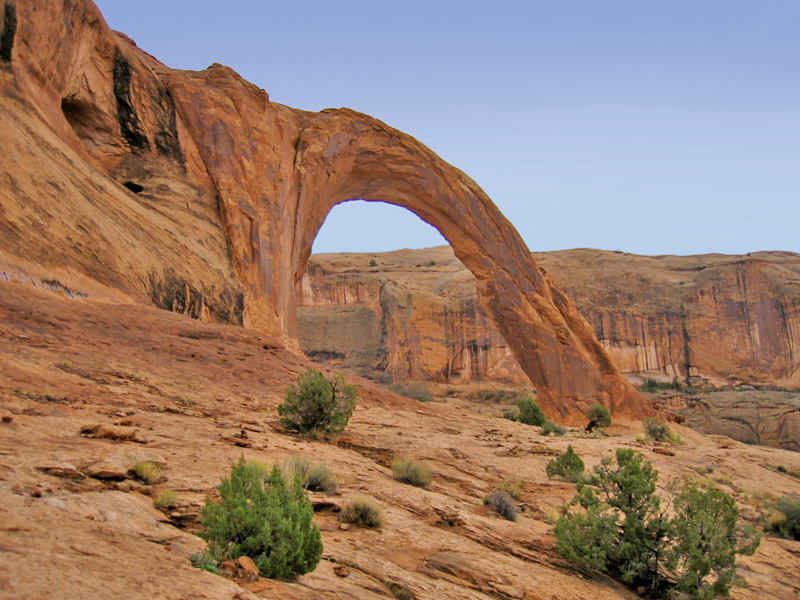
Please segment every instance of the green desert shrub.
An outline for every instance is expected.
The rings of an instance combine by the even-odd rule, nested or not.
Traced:
[[[652,417],[647,417],[642,421],[646,434],[651,440],[656,441],[663,442],[668,440],[671,430],[668,424],[664,421],[660,419]]]
[[[340,515],[340,519],[345,522],[359,525],[371,528],[377,528],[382,526],[384,521],[383,511],[374,500],[366,496],[355,496],[348,501],[342,509]]]
[[[433,475],[431,469],[424,465],[412,460],[407,460],[399,458],[395,458],[392,462],[391,467],[394,478],[399,481],[419,487],[425,487],[431,483]]]
[[[734,499],[727,493],[714,489],[701,489],[685,483],[673,503],[675,513],[670,523],[670,540],[663,545],[667,566],[674,575],[679,597],[702,600],[729,596],[731,588],[741,582],[737,576],[736,554],[754,554],[760,541],[759,537],[739,525],[739,515]]]
[[[519,411],[518,421],[528,425],[537,426],[541,426],[545,424],[546,419],[542,410],[536,402],[531,397],[522,397],[517,403],[517,407]]]
[[[609,571],[628,583],[643,580],[654,582],[658,567],[658,554],[653,551],[667,534],[666,526],[660,520],[660,498],[654,494],[658,475],[650,462],[643,462],[641,455],[625,448],[617,450],[615,466],[610,458],[603,459],[588,482],[577,481],[577,493],[572,502],[562,507],[563,514],[554,527],[558,552],[571,562],[592,570]],[[572,512],[568,509],[578,505],[581,510]]]
[[[312,523],[313,509],[302,487],[287,484],[278,465],[273,465],[266,478],[261,469],[255,468],[242,457],[231,469],[230,478],[224,478],[218,488],[220,497],[218,501],[207,500],[202,512],[202,523],[206,530],[199,534],[208,542],[208,554],[211,559],[218,561],[247,556],[253,560],[263,576],[274,578],[303,574],[313,570],[321,559],[322,545],[319,529]]]
[[[485,401],[489,401],[500,404],[510,402],[516,402],[519,396],[517,392],[509,390],[500,390],[496,391],[492,389],[485,389],[480,391],[478,395],[481,400]]]
[[[289,429],[304,432],[320,431],[326,433],[337,433],[344,430],[354,410],[358,386],[345,384],[342,373],[336,373],[327,378],[322,372],[311,369],[299,375],[296,384],[290,384],[287,389],[284,402],[277,407],[282,424]]]
[[[195,568],[201,569],[212,573],[219,576],[220,574],[216,561],[204,554],[198,553],[190,554],[190,561]]]
[[[585,466],[583,461],[574,451],[572,445],[569,445],[566,451],[562,454],[548,463],[546,470],[548,477],[553,478],[558,477],[562,479],[573,483],[578,481],[585,470]]]
[[[609,458],[604,459],[587,481],[578,480],[576,497],[564,507],[554,529],[559,553],[571,562],[587,569],[606,572],[628,584],[669,593],[679,598],[702,600],[728,596],[732,586],[737,584],[735,558],[737,554],[753,554],[760,538],[752,531],[740,525],[735,502],[728,494],[714,489],[702,489],[689,482],[684,483],[675,496],[671,511],[661,505],[661,498],[655,493],[658,473],[641,455],[626,447],[616,451],[616,464]]]
[[[659,381],[647,378],[644,383],[640,385],[638,389],[645,392],[653,392],[657,390],[685,390],[678,381],[676,377],[671,381],[667,382]]]
[[[791,539],[800,540],[800,497],[790,494],[782,496],[775,504],[775,511],[767,524],[767,528],[781,536]]]
[[[566,434],[566,428],[560,425],[557,425],[551,421],[546,420],[542,427],[541,435],[548,436],[553,436],[560,437]]]
[[[519,422],[519,418],[520,414],[519,409],[515,407],[508,407],[503,409],[502,413],[502,417],[515,422]]]
[[[590,408],[588,415],[589,422],[586,428],[587,431],[591,432],[596,428],[608,427],[612,424],[611,415],[609,409],[603,405],[595,402]]]
[[[519,511],[517,504],[511,496],[504,491],[496,490],[484,498],[484,503],[493,511],[505,519],[511,521],[516,521]]]

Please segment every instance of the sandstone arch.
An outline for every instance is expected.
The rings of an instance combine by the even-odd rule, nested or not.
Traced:
[[[637,416],[647,412],[644,401],[621,376],[595,338],[590,328],[572,304],[535,263],[520,236],[481,189],[467,175],[449,165],[416,140],[364,115],[344,109],[324,111],[304,128],[298,140],[295,165],[301,176],[298,190],[296,227],[291,251],[294,282],[302,276],[315,237],[329,211],[338,203],[356,199],[385,202],[406,208],[439,230],[452,246],[456,255],[475,276],[482,305],[494,320],[539,392],[547,413],[565,420],[584,410],[587,403],[597,399],[619,412]]]
[[[619,373],[571,302],[536,264],[517,232],[476,184],[416,140],[372,118],[347,109],[306,112],[271,102],[266,92],[219,64],[200,72],[172,70],[110,30],[90,0],[63,3],[49,0],[38,3],[19,3],[13,50],[0,71],[2,102],[46,133],[35,140],[18,127],[19,119],[1,120],[5,140],[15,145],[3,157],[25,156],[30,166],[23,186],[30,194],[6,194],[4,206],[14,207],[6,251],[50,265],[65,265],[141,299],[200,318],[225,320],[263,331],[297,349],[294,285],[304,270],[313,239],[329,210],[337,203],[358,198],[395,204],[407,208],[438,229],[476,278],[483,308],[493,317],[524,370],[539,389],[542,406],[553,418],[577,424],[590,401],[601,401],[619,415],[639,417],[653,410]],[[46,232],[30,229],[28,211],[38,208],[59,226]],[[59,176],[57,202],[39,191],[39,172]],[[148,191],[138,196],[125,181]]]

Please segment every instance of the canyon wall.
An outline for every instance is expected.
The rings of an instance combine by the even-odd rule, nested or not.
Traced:
[[[639,256],[623,253],[581,249],[534,254],[536,260],[575,301],[603,346],[625,375],[636,381],[648,378],[711,383],[718,387],[742,382],[800,388],[800,255],[784,252],[760,252],[745,256]],[[530,387],[531,382],[515,362],[513,355],[478,303],[473,278],[447,247],[379,254],[314,255],[298,289],[301,345],[308,354],[386,381],[430,380],[454,384],[479,381]],[[341,349],[335,357],[325,355],[333,347]],[[356,322],[369,323],[368,328],[358,329]]]
[[[236,323],[272,336],[284,346],[298,351],[295,286],[304,272],[313,241],[328,212],[340,202],[356,199],[385,202],[408,208],[443,234],[475,279],[480,306],[501,333],[521,368],[538,388],[541,405],[552,417],[578,422],[592,402],[603,402],[616,414],[636,418],[653,412],[653,406],[624,379],[570,299],[537,263],[514,228],[475,182],[415,139],[367,115],[343,108],[311,113],[273,103],[266,92],[219,63],[199,72],[170,69],[121,34],[111,31],[96,6],[89,0],[4,0],[0,28],[0,226],[0,271],[2,277],[57,285],[84,295],[106,287],[103,297],[150,303],[200,319]]]
[[[307,271],[298,286],[298,322],[301,346],[309,357],[345,368],[386,383],[430,380],[455,384],[488,380],[529,387],[532,383],[517,363],[508,345],[478,303],[474,279],[455,257],[449,246],[419,251],[404,250],[383,254],[312,255]]]
[[[709,393],[683,394],[666,390],[654,392],[655,401],[669,411],[682,416],[686,425],[702,433],[724,435],[745,443],[769,446],[800,452],[800,395],[795,391],[741,389],[737,391],[717,391]]]

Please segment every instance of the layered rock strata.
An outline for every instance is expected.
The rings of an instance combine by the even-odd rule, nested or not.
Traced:
[[[71,281],[95,280],[133,298],[206,320],[238,323],[276,337],[284,346],[297,349],[295,284],[303,274],[314,237],[330,209],[338,203],[358,198],[402,205],[439,229],[476,279],[481,306],[490,315],[529,378],[537,385],[546,412],[564,419],[578,419],[590,402],[601,401],[619,415],[635,417],[653,412],[650,404],[623,378],[570,300],[537,264],[514,228],[473,180],[446,163],[418,141],[366,115],[345,109],[308,113],[271,102],[266,92],[217,63],[200,73],[170,69],[109,28],[95,5],[88,0],[60,1],[5,0],[0,38],[0,132],[5,146],[0,161],[0,234],[5,272],[20,272],[30,263],[50,270]]]
[[[702,433],[724,435],[745,443],[769,446],[800,452],[800,396],[797,392],[740,390],[708,393],[680,394],[661,392],[657,394],[656,401],[666,409],[683,416],[685,424]]]
[[[760,252],[745,256],[646,256],[582,249],[533,254],[572,299],[620,370],[636,382],[648,378],[722,386],[740,383],[800,387],[800,256],[786,252]],[[390,381],[429,380],[452,384],[480,381],[525,386],[532,385],[501,335],[479,304],[473,277],[447,247],[380,254],[315,255],[298,288],[301,343],[307,354],[378,379]]]

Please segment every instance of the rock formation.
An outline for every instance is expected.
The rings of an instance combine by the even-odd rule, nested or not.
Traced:
[[[533,255],[576,302],[582,314],[594,327],[596,336],[625,375],[637,383],[649,378],[666,382],[676,378],[685,387],[687,377],[696,386],[694,391],[659,390],[650,396],[663,408],[684,417],[686,424],[704,433],[726,435],[741,441],[799,450],[800,398],[796,392],[747,390],[752,388],[799,387],[798,332],[800,325],[800,255],[784,252],[761,252],[746,256],[646,256],[582,249]],[[447,384],[441,392],[498,397],[496,387],[527,388],[532,385],[500,334],[478,303],[474,279],[447,247],[376,254],[337,254],[312,256],[308,270],[298,286],[300,342],[308,357],[386,383],[402,384],[413,398],[421,380]],[[732,390],[706,392],[707,388]]]
[[[738,256],[718,255],[644,257],[624,253],[576,250],[562,253],[535,253],[536,257],[575,300],[582,313],[594,327],[595,333],[622,371],[647,377],[689,379],[698,384],[707,379],[715,386],[738,382],[800,388],[800,255],[788,252],[759,252]]]
[[[699,477],[735,496],[741,514],[750,524],[762,524],[774,499],[800,489],[800,454],[704,436],[675,424],[685,443],[679,446],[637,442],[640,424],[612,427],[607,437],[587,438],[580,429],[570,429],[564,437],[546,437],[537,428],[439,403],[423,404],[361,379],[356,411],[337,445],[284,433],[277,423],[277,409],[287,385],[312,364],[302,356],[277,347],[276,340],[244,328],[193,320],[151,306],[69,298],[67,293],[36,290],[20,283],[0,281],[0,554],[0,596],[5,600],[72,598],[149,600],[155,598],[385,600],[398,596],[426,600],[636,600],[636,592],[604,576],[588,576],[559,557],[553,535],[552,515],[575,494],[575,485],[547,478],[547,463],[571,444],[590,469],[621,446],[635,448],[659,470],[658,492],[666,496],[669,481]],[[241,456],[269,464],[299,455],[326,463],[341,482],[337,495],[311,494],[324,545],[323,560],[313,572],[289,581],[220,578],[192,566],[191,556],[206,549],[197,535],[203,502]],[[756,555],[740,559],[748,588],[733,591],[733,600],[789,599],[800,584],[799,543],[766,535]],[[369,495],[386,513],[382,529],[340,528],[336,511],[355,495]],[[503,484],[519,481],[522,516],[513,523],[488,512],[481,499]],[[426,463],[436,474],[427,490],[395,480],[389,463],[399,454]],[[138,461],[152,461],[163,469],[160,478],[147,484],[133,473]],[[153,501],[168,489],[176,494],[170,510],[157,511]]]
[[[573,485],[547,478],[546,465],[573,443],[590,468],[622,446],[638,448],[660,470],[660,494],[669,482],[707,474],[736,496],[745,520],[763,523],[767,503],[785,493],[800,493],[800,455],[702,436],[676,425],[686,443],[673,449],[636,441],[639,424],[627,422],[594,439],[573,428],[563,437],[543,437],[537,428],[440,404],[425,405],[360,379],[357,409],[338,445],[292,435],[280,427],[276,412],[288,384],[313,365],[297,351],[294,324],[295,291],[316,228],[333,201],[372,191],[382,198],[391,179],[402,184],[390,200],[408,204],[452,235],[457,254],[475,272],[483,304],[534,381],[546,369],[551,412],[576,409],[573,395],[606,400],[621,414],[647,413],[648,407],[625,383],[572,305],[532,260],[512,229],[477,188],[414,141],[367,117],[343,110],[312,115],[270,103],[265,93],[221,66],[197,74],[171,71],[110,30],[88,0],[0,0],[0,433],[0,588],[3,598],[254,598],[455,599],[632,600],[636,592],[604,576],[588,577],[557,555],[551,516],[575,494]],[[206,546],[197,535],[204,502],[239,457],[275,464],[298,454],[326,462],[338,477],[341,496],[311,495],[325,548],[317,570],[292,581],[258,579],[221,565],[225,578],[191,566]],[[789,597],[799,581],[796,542],[767,537],[756,555],[741,560],[749,588],[733,592],[736,600]],[[365,493],[386,510],[386,523],[379,531],[342,526],[336,513],[349,498]],[[517,479],[524,518],[512,523],[489,513],[480,498]],[[437,477],[426,490],[395,481],[389,464],[399,454],[432,464]],[[463,202],[459,225],[443,223],[445,209]],[[385,151],[389,167],[381,178],[369,161]],[[143,477],[136,465],[144,461],[157,464],[159,475]],[[496,239],[490,246],[472,228],[480,222]],[[483,250],[499,252],[496,264],[471,253]],[[528,332],[532,347],[521,347],[520,336]],[[520,335],[508,337],[516,317]],[[510,314],[515,297],[523,312]]]
[[[742,442],[786,449],[800,452],[800,396],[797,392],[741,390],[706,393],[682,394],[665,391],[655,394],[657,402],[668,410],[684,416],[686,425],[702,433],[724,435]]]
[[[298,320],[300,344],[308,357],[386,383],[403,383],[429,381],[458,385],[473,382],[502,383],[531,388],[531,382],[514,358],[509,346],[478,302],[474,278],[455,257],[449,246],[423,250],[405,250],[382,254],[341,254],[312,256],[307,270],[298,286]]]
[[[535,259],[573,299],[601,343],[622,372],[633,379],[690,380],[719,387],[739,383],[800,387],[800,256],[786,252],[760,252],[747,256],[646,256],[582,249],[534,254]],[[392,381],[429,380],[453,384],[475,381],[498,382],[521,386],[531,385],[501,335],[479,305],[474,279],[447,247],[379,254],[315,255],[298,288],[301,342],[308,355],[350,368],[373,378]]]
[[[403,205],[440,230],[475,277],[481,303],[540,392],[540,400],[548,414],[575,421],[591,401],[601,401],[619,415],[637,417],[653,410],[620,374],[570,300],[536,263],[516,231],[477,185],[416,140],[368,116],[346,109],[308,113],[272,103],[265,91],[243,80],[232,69],[216,64],[201,72],[173,71],[109,28],[90,0],[59,1],[5,0],[0,41],[0,132],[5,145],[0,162],[0,235],[6,276],[32,278],[31,265],[52,273],[46,279],[71,288],[97,281],[134,299],[207,320],[238,323],[278,338],[287,347],[296,348],[295,285],[304,272],[313,240],[327,213],[338,203],[358,198]]]

